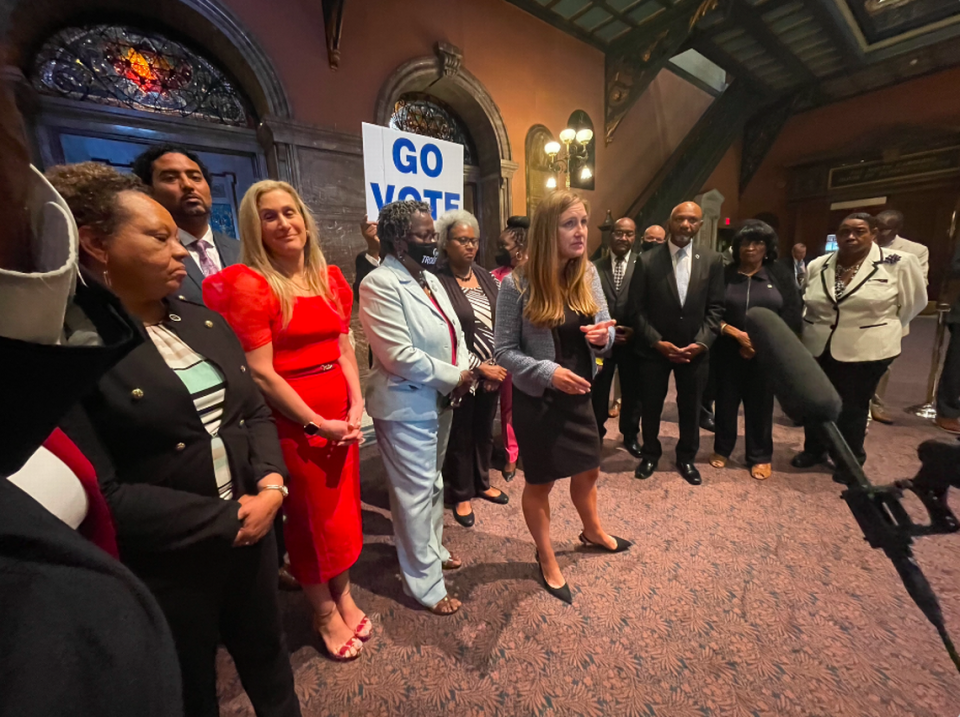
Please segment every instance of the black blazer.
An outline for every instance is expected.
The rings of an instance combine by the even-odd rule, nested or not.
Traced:
[[[475,350],[475,314],[471,305],[459,285],[448,264],[438,269],[436,276],[444,286],[462,328],[467,349],[472,352]],[[490,303],[492,320],[495,327],[496,319],[496,307],[499,290],[496,281],[487,270],[474,262],[472,268],[480,287]]]
[[[140,574],[160,556],[187,549],[230,549],[240,527],[238,501],[219,499],[211,456],[209,436],[182,381],[167,365],[149,337],[101,379],[96,389],[82,401],[82,411],[74,412],[62,426],[96,467],[102,490],[115,518],[121,558]],[[272,472],[287,475],[273,418],[250,374],[240,342],[220,315],[192,303],[168,299],[169,318],[164,324],[199,354],[217,365],[227,384],[219,434],[225,444],[236,493],[255,494],[257,481]]]
[[[793,284],[799,288],[799,283],[797,280],[795,266],[795,262],[792,255],[788,254],[787,256],[779,258],[774,264],[785,270],[788,275],[792,278]],[[806,272],[806,267],[808,263],[808,259],[803,259],[803,264]]]
[[[179,291],[174,293],[177,298],[199,304],[203,304],[202,289],[202,284],[205,277],[191,254],[184,261],[188,276],[183,282]],[[240,242],[219,232],[213,232],[213,237],[223,268],[239,263],[240,257]]]
[[[691,274],[685,304],[681,306],[668,242],[641,254],[634,272],[629,291],[629,323],[634,326],[636,337],[635,349],[639,355],[660,355],[653,346],[662,339],[682,348],[692,343],[701,343],[709,348],[715,338],[724,309],[725,286],[723,276],[724,266],[720,253],[704,247],[694,247],[691,262]]]
[[[781,259],[764,265],[771,282],[777,289],[781,295],[783,302],[779,315],[793,332],[799,336],[802,331],[802,324],[803,302],[794,276],[792,263],[785,266]],[[724,272],[724,282],[725,286],[738,277],[738,267],[732,264],[725,267]],[[719,324],[717,330],[719,335]]]
[[[598,272],[606,301],[612,318],[621,325],[629,315],[629,289],[640,254],[636,246],[629,256],[629,260],[625,269],[619,293],[615,289],[615,284],[613,274],[613,257],[612,252],[609,256],[598,259],[593,262]]]
[[[363,251],[355,257],[355,277],[353,285],[354,296],[358,299],[354,302],[359,307],[359,288],[362,281],[366,276],[378,267],[374,265],[366,258],[367,252]]]

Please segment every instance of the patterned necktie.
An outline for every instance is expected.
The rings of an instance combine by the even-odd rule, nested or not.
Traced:
[[[685,300],[687,293],[690,277],[690,268],[688,264],[685,260],[689,246],[678,249],[676,256],[676,278],[681,307],[685,304]]]
[[[200,267],[204,277],[208,277],[218,272],[217,267],[210,255],[205,243],[203,240],[198,240],[194,243],[200,258]]]
[[[625,259],[622,257],[616,257],[614,261],[614,271],[613,273],[615,290],[618,294],[620,291],[624,275],[625,263]]]

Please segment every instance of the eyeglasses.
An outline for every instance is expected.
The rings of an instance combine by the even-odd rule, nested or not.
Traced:
[[[462,246],[469,247],[479,247],[479,239],[474,237],[451,237],[449,241],[454,241]]]
[[[628,237],[635,237],[635,231],[629,230],[615,230],[611,233],[613,237],[621,238]]]

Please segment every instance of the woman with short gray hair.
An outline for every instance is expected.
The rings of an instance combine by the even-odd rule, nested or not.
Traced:
[[[470,500],[477,497],[502,506],[508,502],[508,495],[490,485],[490,467],[493,445],[492,428],[497,406],[499,388],[506,375],[506,370],[497,365],[493,355],[494,345],[493,336],[498,287],[492,276],[475,262],[479,247],[479,228],[477,220],[470,212],[455,210],[440,216],[435,224],[438,235],[438,276],[445,289],[463,330],[470,368],[476,371],[480,382],[474,393],[465,395],[460,406],[454,411],[453,422],[443,469],[446,502],[452,506],[455,520],[464,527],[472,527],[476,521]]]

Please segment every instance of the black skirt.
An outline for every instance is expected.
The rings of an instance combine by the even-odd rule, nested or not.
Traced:
[[[542,397],[533,397],[513,386],[513,425],[523,465],[526,483],[540,485],[598,468],[600,464],[601,444],[590,395],[568,395],[549,387]]]

